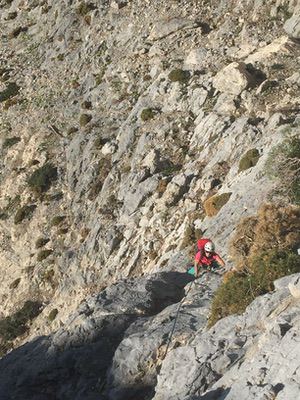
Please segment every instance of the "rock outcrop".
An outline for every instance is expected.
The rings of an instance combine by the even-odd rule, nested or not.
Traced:
[[[274,397],[294,400],[298,398],[300,386],[299,335],[299,297],[290,294],[289,288],[300,280],[299,274],[283,278],[275,282],[276,291],[260,297],[251,304],[243,315],[224,318],[208,330],[206,324],[212,295],[220,280],[219,276],[211,273],[202,275],[196,282],[187,274],[171,272],[141,278],[124,280],[85,300],[68,320],[63,328],[48,337],[41,337],[13,351],[0,361],[0,395],[3,400],[27,398],[32,399],[95,399],[100,397],[104,399],[128,399],[137,398],[161,400],[172,399],[176,400],[225,399],[252,399]]]

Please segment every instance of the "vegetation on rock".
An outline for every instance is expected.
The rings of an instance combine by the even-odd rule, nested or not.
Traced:
[[[41,194],[49,190],[52,184],[55,180],[57,180],[58,175],[57,174],[57,168],[48,162],[38,169],[29,177],[27,181],[30,187],[35,193],[40,194]]]
[[[81,126],[83,127],[87,125],[92,119],[92,115],[88,114],[82,114],[80,117],[79,121],[80,125]]]
[[[50,241],[50,239],[42,237],[38,239],[37,240],[35,244],[36,249],[43,247]]]
[[[210,326],[226,316],[236,313],[240,314],[244,312],[247,306],[258,296],[274,290],[274,280],[293,273],[300,272],[299,256],[291,251],[270,250],[270,251],[260,253],[259,255],[252,259],[251,266],[251,273],[245,270],[237,272],[229,272],[226,279],[217,290],[212,304],[212,308],[209,320]]]
[[[52,309],[49,314],[48,317],[49,321],[52,322],[56,317],[58,313],[58,311],[55,307],[55,309]]]
[[[10,316],[4,318],[0,320],[0,338],[4,341],[10,341],[25,333],[29,329],[28,323],[32,320],[39,315],[42,309],[42,306],[40,302],[27,300],[21,309],[14,314]]]
[[[249,217],[240,222],[231,244],[231,254],[235,264],[235,270],[227,273],[222,284],[216,291],[212,306],[210,318],[210,325],[214,324],[219,319],[234,313],[242,313],[249,304],[258,296],[274,289],[273,281],[289,274],[300,272],[299,257],[295,251],[300,241],[300,207],[283,207],[273,204],[267,204],[262,207],[256,217]]]
[[[66,218],[66,216],[62,215],[58,215],[54,217],[53,217],[50,224],[52,226],[57,226],[61,224]]]
[[[20,223],[26,219],[30,219],[33,213],[36,208],[36,205],[26,205],[22,207],[16,212],[14,219],[14,223],[17,224],[19,224]]]
[[[145,108],[147,109],[143,109],[141,113],[141,120],[145,122],[146,121],[153,119],[155,116],[155,111],[151,108]]]
[[[186,83],[190,78],[190,72],[185,70],[179,69],[175,69],[171,71],[168,76],[170,80],[170,81],[175,82]]]
[[[47,249],[46,249],[39,251],[39,253],[37,255],[37,261],[41,262],[42,261],[48,257],[53,253],[53,250]]]
[[[244,154],[239,163],[239,168],[238,172],[240,172],[248,169],[256,165],[259,159],[260,155],[258,150],[254,148],[249,150]]]
[[[219,195],[215,195],[208,198],[203,204],[204,209],[207,216],[211,217],[217,214],[222,207],[228,202],[230,198],[232,193],[228,192],[230,193],[224,193]]]
[[[3,145],[3,149],[5,149],[11,147],[21,141],[21,138],[19,137],[10,137],[12,138],[8,138],[4,140]]]
[[[5,101],[15,96],[19,93],[20,88],[16,83],[12,82],[10,84],[9,82],[6,88],[6,89],[1,92],[0,93],[0,103]]]

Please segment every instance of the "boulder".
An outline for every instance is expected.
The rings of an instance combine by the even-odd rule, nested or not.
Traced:
[[[291,294],[294,298],[300,299],[300,277],[299,275],[295,277],[288,285],[289,290]]]
[[[247,69],[246,64],[241,62],[234,62],[225,67],[221,71],[217,73],[213,80],[213,85],[218,91],[234,95],[238,95],[244,90],[253,85],[255,81],[253,77]]]
[[[284,25],[284,29],[289,36],[290,37],[294,39],[300,39],[300,13],[294,15],[286,21]]]
[[[186,59],[185,62],[188,65],[200,67],[203,67],[205,61],[209,53],[209,52],[207,49],[203,48],[195,48],[191,50]]]

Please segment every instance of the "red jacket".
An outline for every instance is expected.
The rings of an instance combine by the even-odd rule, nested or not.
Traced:
[[[208,258],[205,254],[205,252],[199,251],[196,253],[195,260],[198,263],[204,265],[211,266],[212,263],[217,261],[217,258],[221,258],[220,257],[217,253],[213,252],[212,252],[210,256]]]

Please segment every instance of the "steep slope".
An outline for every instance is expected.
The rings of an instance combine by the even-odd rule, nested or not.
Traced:
[[[265,175],[265,162],[272,147],[287,136],[299,133],[299,45],[297,29],[299,2],[282,0],[270,5],[260,1],[207,1],[177,2],[104,1],[92,2],[64,1],[29,2],[21,0],[3,1],[1,5],[0,103],[1,111],[1,175],[0,212],[1,312],[4,317],[11,315],[29,299],[42,303],[41,314],[31,323],[29,338],[46,335],[64,325],[69,315],[88,294],[94,293],[119,279],[164,270],[183,270],[190,261],[190,253],[198,230],[212,237],[231,268],[227,253],[227,245],[240,218],[254,213],[261,203],[265,201],[274,184]],[[28,331],[18,338],[12,333],[4,351],[27,340]],[[250,149],[254,155],[243,168],[240,163]]]

